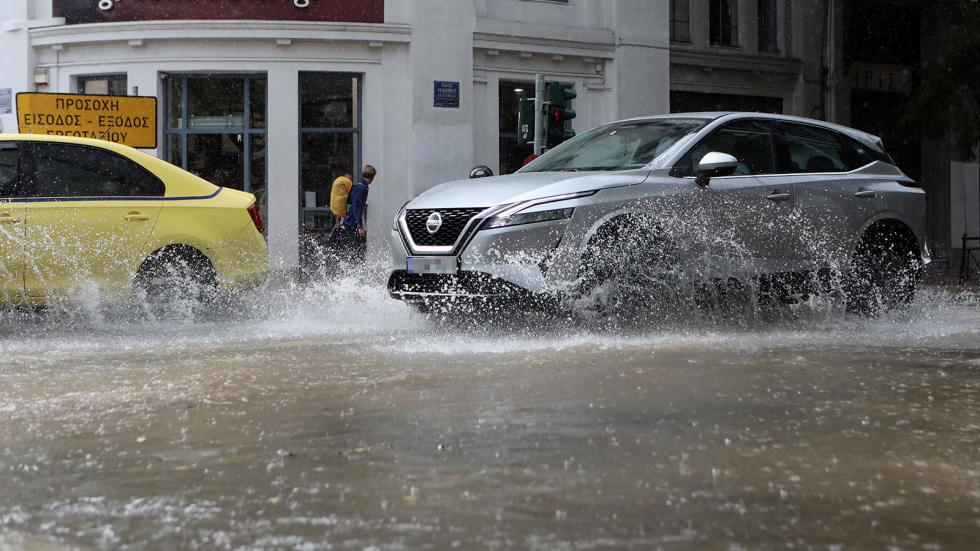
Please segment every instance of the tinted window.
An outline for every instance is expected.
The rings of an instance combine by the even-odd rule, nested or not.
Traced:
[[[31,148],[35,171],[36,196],[45,197],[111,197],[162,196],[165,190],[162,182],[134,162],[113,153],[96,148],[75,145],[38,143]]]
[[[840,172],[849,170],[845,151],[837,133],[832,131],[816,127],[804,125],[783,123],[782,145],[786,151],[782,157],[785,165],[781,171],[785,173],[803,173]]]
[[[687,153],[678,164],[673,172],[674,176],[690,176],[696,174],[696,166],[703,156],[710,152],[728,153],[740,161],[734,175],[772,174],[775,166],[773,136],[770,123],[763,121],[738,121],[718,129]]]
[[[849,169],[857,169],[867,165],[875,161],[880,161],[891,164],[894,164],[891,158],[885,153],[876,150],[852,138],[844,137],[843,140],[850,155]]]
[[[19,175],[18,150],[16,144],[8,143],[0,143],[0,197],[13,197],[19,195],[18,190]]]

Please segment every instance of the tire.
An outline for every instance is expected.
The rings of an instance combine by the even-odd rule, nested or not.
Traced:
[[[217,276],[212,264],[201,252],[188,247],[171,247],[156,252],[145,260],[135,279],[133,297],[137,307],[141,307],[147,314],[156,319],[191,318],[199,318],[211,310],[217,297]]]
[[[921,263],[917,256],[917,245],[914,239],[894,228],[883,228],[865,234],[852,256],[849,269],[844,279],[844,293],[848,311],[870,317],[908,305],[914,300],[916,286],[921,274]]]

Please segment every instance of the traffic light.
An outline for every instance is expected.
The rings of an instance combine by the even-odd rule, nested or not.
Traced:
[[[565,122],[576,117],[575,111],[565,106],[567,101],[578,97],[574,89],[565,87],[559,82],[547,82],[546,95],[548,106],[546,122],[546,143],[549,148],[557,146],[566,140],[575,136],[574,130],[565,128]]]
[[[518,145],[534,144],[535,121],[534,104],[534,99],[528,99],[523,97],[519,99],[518,126]]]

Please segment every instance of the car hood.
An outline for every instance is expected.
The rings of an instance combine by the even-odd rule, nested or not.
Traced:
[[[610,171],[591,172],[539,172],[517,173],[509,175],[456,181],[441,184],[419,195],[408,204],[408,209],[482,208],[567,194],[636,184],[644,182],[650,174],[650,170]]]

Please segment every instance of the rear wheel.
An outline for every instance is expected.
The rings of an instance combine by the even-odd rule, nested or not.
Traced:
[[[867,232],[859,244],[852,258],[850,269],[845,278],[844,291],[848,310],[863,315],[872,316],[907,305],[913,301],[921,270],[921,263],[917,256],[917,244],[914,238],[894,227],[883,227]]]
[[[196,318],[209,311],[213,305],[217,296],[217,276],[212,264],[201,252],[189,247],[169,247],[156,252],[146,259],[140,269],[134,283],[134,300],[146,313],[155,318],[160,319],[187,317]]]

